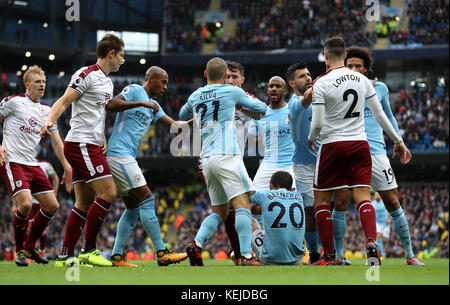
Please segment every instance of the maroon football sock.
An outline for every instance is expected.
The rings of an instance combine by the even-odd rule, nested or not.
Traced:
[[[241,257],[239,239],[237,232],[235,228],[235,211],[234,209],[230,209],[228,216],[225,221],[225,226],[226,232],[230,242],[232,250],[234,251],[235,258],[236,260],[240,258]]]
[[[26,233],[28,225],[28,217],[22,214],[21,214],[18,210],[14,216],[13,222],[14,230],[15,246],[16,252],[17,252],[23,249],[23,247],[24,241],[26,237]]]
[[[320,205],[315,208],[315,215],[316,223],[320,239],[324,250],[324,254],[329,253],[334,253],[333,234],[333,230],[334,230],[332,218],[332,214],[329,205]]]
[[[83,231],[86,221],[86,213],[82,211],[75,207],[74,206],[67,219],[65,233],[64,237],[63,246],[61,250],[61,255],[73,256],[75,247]]]
[[[49,214],[41,209],[36,214],[33,219],[30,230],[26,239],[24,243],[24,248],[28,250],[34,250],[37,239],[41,236],[47,226],[53,215]]]
[[[96,238],[99,231],[103,222],[103,220],[108,213],[111,203],[108,202],[100,198],[96,198],[96,199],[88,210],[87,217],[85,233],[84,250],[87,251],[96,248]]]
[[[360,220],[366,239],[372,238],[375,242],[376,238],[376,216],[375,211],[370,201],[366,200],[361,202],[360,202],[357,207],[359,212]]]

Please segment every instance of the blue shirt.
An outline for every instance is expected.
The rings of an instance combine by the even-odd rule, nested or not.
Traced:
[[[292,139],[295,145],[295,149],[292,157],[292,161],[297,164],[315,164],[316,162],[317,152],[320,146],[320,142],[316,140],[316,152],[309,147],[308,138],[310,132],[312,116],[312,105],[305,109],[301,102],[302,97],[293,94],[288,104],[289,110],[289,117]]]
[[[125,99],[127,101],[152,101],[159,105],[159,110],[155,115],[151,109],[144,107],[139,107],[127,110],[123,112],[119,112],[116,117],[112,133],[108,143],[108,147],[107,156],[131,156],[136,158],[137,156],[140,139],[144,136],[152,121],[157,121],[166,114],[165,113],[160,105],[155,101],[150,98],[144,88],[140,85],[132,84],[123,89],[121,94]]]
[[[257,136],[260,132],[264,137],[264,146],[265,144],[264,156],[261,165],[272,167],[284,168],[292,166],[292,158],[295,148],[291,135],[291,131],[289,121],[289,109],[287,104],[283,108],[275,109],[268,107],[265,115],[259,121],[253,120],[251,122],[248,133]]]
[[[364,111],[365,127],[366,132],[371,154],[386,154],[386,147],[383,134],[383,130],[374,117],[371,111],[366,102]],[[387,117],[396,131],[399,136],[400,132],[395,118],[392,112],[389,101],[389,91],[387,87],[384,83],[378,81],[374,87],[378,98]]]
[[[249,95],[242,89],[238,87],[226,84],[210,84],[198,89],[190,95],[186,104],[180,110],[179,116],[181,120],[187,120],[193,115],[197,125],[200,130],[202,145],[201,157],[208,157],[214,155],[240,155],[239,147],[236,136],[235,119],[235,107],[237,104],[249,109],[257,113],[264,113],[268,106],[254,97]]]
[[[301,196],[296,192],[287,191],[286,189],[279,189],[277,190],[271,190],[259,191],[250,197],[250,202],[261,205],[265,234],[262,255],[265,260],[276,263],[292,263],[300,260],[304,252],[305,217],[303,201]]]
[[[376,216],[376,223],[386,225],[389,215],[387,210],[386,209],[384,203],[380,200],[378,203],[375,199],[374,201],[373,199],[372,204],[375,210]]]

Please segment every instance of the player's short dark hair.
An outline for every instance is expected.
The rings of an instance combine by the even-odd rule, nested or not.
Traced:
[[[353,57],[362,59],[364,62],[364,66],[367,70],[368,72],[372,70],[373,64],[373,58],[368,48],[357,46],[350,46],[347,50],[347,56],[345,60],[345,66],[347,63],[347,59],[349,58],[353,58]]]
[[[113,34],[106,34],[98,43],[96,49],[96,51],[97,57],[102,59],[106,57],[111,50],[120,51],[124,48],[124,43],[122,39]]]
[[[229,70],[233,72],[239,71],[240,75],[243,76],[244,76],[244,67],[238,62],[227,60],[226,62]]]
[[[282,188],[289,189],[291,188],[293,183],[293,179],[291,175],[288,172],[284,171],[276,171],[272,176],[270,181],[274,188]]]
[[[344,40],[340,37],[332,37],[327,40],[323,45],[325,50],[330,56],[335,57],[340,57],[344,56],[346,49],[346,44]]]
[[[299,62],[294,64],[293,64],[290,66],[288,68],[286,72],[286,78],[288,81],[293,80],[294,80],[295,71],[302,69],[304,69],[308,68],[307,64],[303,62]]]

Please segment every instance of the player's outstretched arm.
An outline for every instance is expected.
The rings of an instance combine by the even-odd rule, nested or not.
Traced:
[[[69,193],[72,192],[73,187],[72,180],[72,168],[66,159],[64,155],[64,147],[58,131],[55,131],[50,133],[53,148],[56,155],[59,160],[63,166],[64,172],[63,176],[61,180],[61,184],[64,184],[67,192]]]
[[[185,121],[191,118],[192,118],[193,114],[192,110],[189,105],[187,102],[185,105],[184,104],[180,110],[179,115],[180,120],[185,120]]]
[[[257,113],[247,108],[243,107],[239,105],[237,105],[237,109],[241,111],[246,115],[251,118],[255,120],[260,120],[263,115],[263,113]]]
[[[325,112],[325,108],[324,104],[318,104],[313,107],[311,126],[310,133],[308,137],[308,142],[309,146],[312,150],[316,150],[316,141],[318,138],[322,129],[324,120]]]
[[[63,96],[61,97],[54,103],[48,116],[41,128],[40,136],[45,138],[51,135],[49,130],[67,108],[74,101],[81,95],[73,89],[67,88]]]
[[[120,94],[110,100],[105,107],[107,111],[120,112],[126,111],[126,110],[139,107],[145,107],[151,109],[152,109],[155,114],[159,111],[159,107],[158,106],[155,102],[147,101],[126,101],[125,97],[121,94]]]
[[[308,88],[304,93],[303,97],[301,101],[302,106],[306,109],[307,108],[311,105],[312,101],[312,88]]]

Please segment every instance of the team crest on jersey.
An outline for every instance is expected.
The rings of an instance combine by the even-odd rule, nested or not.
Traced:
[[[135,175],[134,179],[137,183],[138,182],[141,180],[141,175],[137,174],[138,175]]]
[[[102,172],[103,174],[104,169],[103,165],[100,165],[96,167],[96,171],[101,174]]]
[[[19,188],[23,185],[22,180],[17,180],[15,183],[17,188]]]
[[[32,117],[28,120],[28,121],[31,127],[35,127],[38,123],[36,118]]]
[[[290,121],[289,116],[285,119],[285,122],[288,126],[290,123]]]

